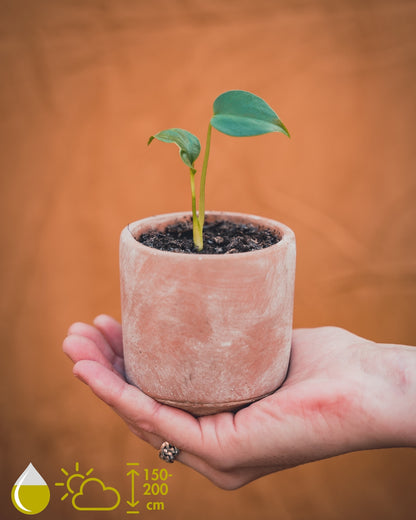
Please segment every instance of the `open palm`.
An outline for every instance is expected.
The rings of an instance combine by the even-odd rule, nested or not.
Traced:
[[[158,449],[165,439],[181,450],[178,460],[204,475],[222,488],[234,489],[266,474],[307,462],[354,450],[376,447],[378,427],[371,399],[367,398],[369,386],[382,385],[380,373],[368,375],[368,368],[376,355],[376,344],[341,329],[333,327],[294,330],[289,371],[284,384],[273,394],[234,413],[229,412],[197,418],[186,412],[159,403],[125,381],[121,325],[110,316],[102,315],[95,319],[94,326],[76,322],[71,326],[62,348],[75,364],[73,373],[85,383],[125,421],[133,433]]]

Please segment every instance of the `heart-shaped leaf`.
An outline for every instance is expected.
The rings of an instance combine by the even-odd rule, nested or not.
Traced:
[[[211,125],[221,132],[231,136],[239,137],[260,135],[272,132],[280,132],[290,137],[288,130],[270,106],[261,98],[249,92],[240,90],[231,90],[220,95],[214,102],[213,108],[214,114],[211,119]]]
[[[155,139],[163,142],[176,144],[180,149],[180,155],[184,163],[188,166],[195,172],[193,166],[200,153],[200,143],[197,137],[185,130],[177,128],[172,128],[157,133],[149,138],[148,145]]]

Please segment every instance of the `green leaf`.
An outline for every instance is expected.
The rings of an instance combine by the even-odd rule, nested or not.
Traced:
[[[231,90],[220,95],[214,102],[213,108],[214,114],[211,119],[211,125],[221,132],[231,136],[239,137],[260,135],[272,132],[280,132],[290,137],[288,130],[270,106],[261,98],[249,92],[240,90]]]
[[[155,139],[163,142],[176,144],[180,149],[180,155],[184,163],[188,166],[195,172],[193,166],[200,153],[200,143],[197,137],[185,130],[177,128],[172,128],[157,133],[149,138],[148,145]]]

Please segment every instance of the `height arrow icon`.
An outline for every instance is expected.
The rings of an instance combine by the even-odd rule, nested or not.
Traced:
[[[127,501],[127,504],[132,507],[134,507],[138,505],[139,504],[139,500],[135,501],[135,497],[134,493],[135,489],[135,476],[139,476],[139,473],[135,470],[133,469],[127,473],[127,477],[131,475],[131,501]]]

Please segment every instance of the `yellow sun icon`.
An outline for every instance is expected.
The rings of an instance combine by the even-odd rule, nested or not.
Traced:
[[[79,472],[79,464],[77,461],[75,464],[75,472],[71,476],[68,471],[61,467],[61,472],[67,477],[66,482],[59,482],[55,483],[55,486],[66,486],[67,491],[61,498],[62,501],[66,499],[70,494],[73,495],[78,492],[80,487],[81,483],[77,483],[79,484],[74,486],[73,481],[77,479],[83,480],[87,477],[93,472],[93,468],[90,468],[84,475]]]

